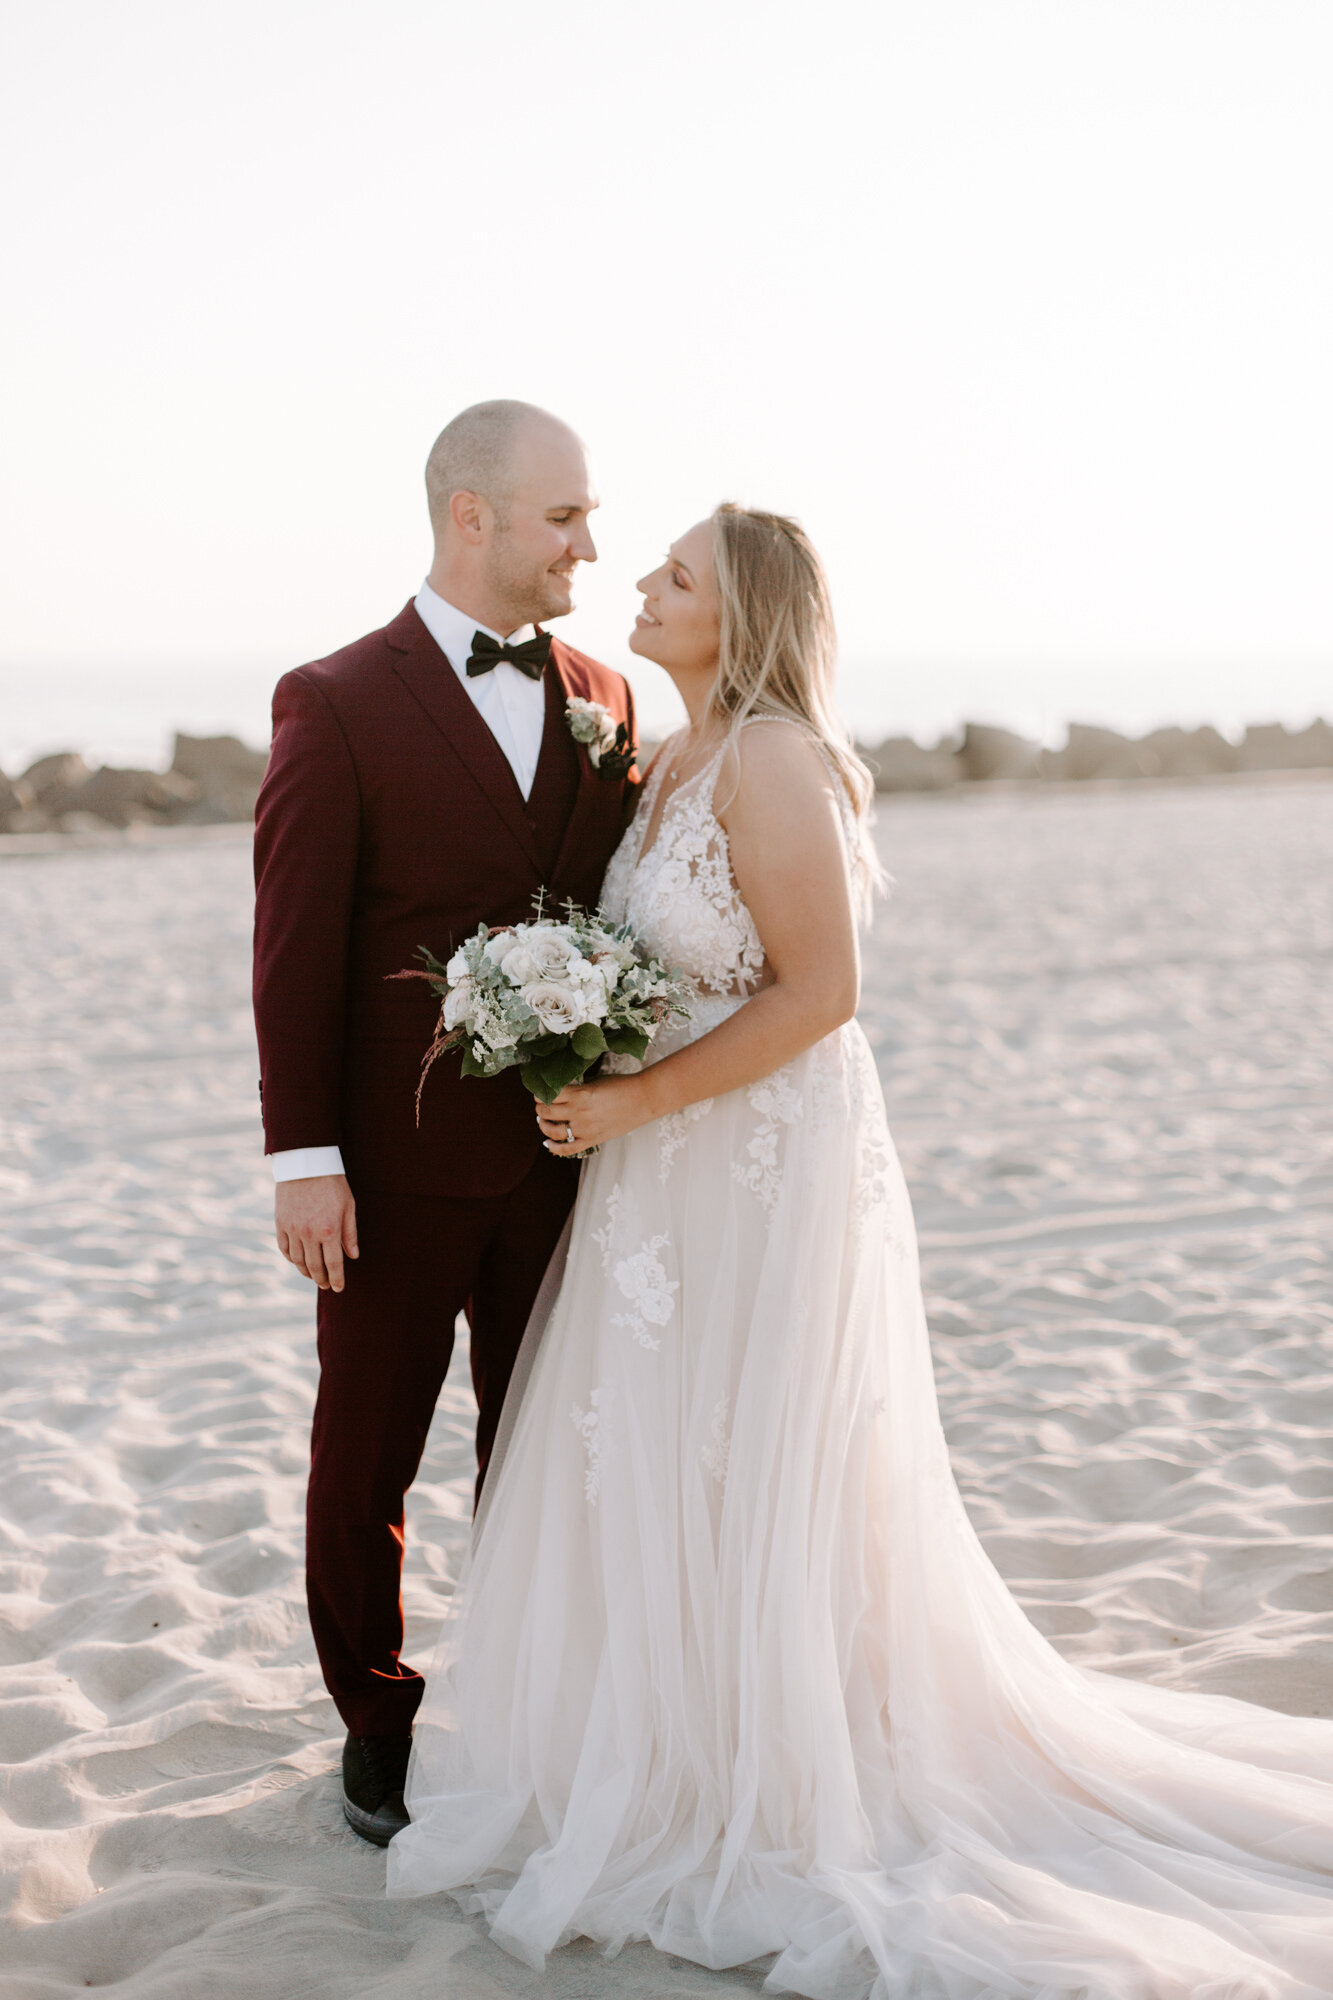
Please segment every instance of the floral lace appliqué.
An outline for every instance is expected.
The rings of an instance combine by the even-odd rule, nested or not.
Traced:
[[[669,1279],[657,1252],[670,1246],[668,1234],[660,1233],[644,1242],[638,1251],[616,1262],[613,1274],[621,1292],[631,1303],[630,1311],[612,1315],[612,1325],[627,1327],[640,1347],[653,1351],[660,1349],[660,1339],[649,1328],[665,1326],[675,1312],[679,1281]]]
[[[613,1252],[612,1245],[622,1198],[622,1185],[617,1181],[606,1198],[606,1222],[601,1228],[590,1232],[591,1239],[600,1248],[603,1272],[609,1272]]]
[[[791,1083],[789,1069],[781,1069],[755,1084],[747,1090],[748,1101],[760,1115],[760,1122],[746,1149],[748,1159],[735,1161],[732,1168],[734,1179],[754,1193],[770,1217],[776,1207],[782,1183],[782,1170],[778,1160],[780,1126],[793,1124],[803,1113],[801,1093]]]
[[[860,1238],[873,1218],[879,1218],[893,1249],[901,1248],[896,1235],[887,1228],[894,1178],[892,1146],[882,1112],[872,1059],[868,1049],[864,1049],[852,1066],[851,1108],[858,1130],[856,1169],[849,1207],[849,1227],[854,1237]]]
[[[857,1165],[857,1172],[849,1214],[849,1225],[854,1236],[861,1237],[873,1216],[886,1212],[889,1204],[891,1156],[886,1133],[872,1127],[864,1134]]]
[[[729,1465],[730,1443],[728,1424],[730,1409],[730,1397],[724,1394],[714,1407],[710,1424],[710,1441],[700,1453],[701,1462],[706,1470],[720,1487],[725,1488]]]
[[[589,1395],[589,1406],[586,1411],[575,1404],[570,1411],[571,1420],[583,1441],[586,1457],[584,1480],[585,1500],[594,1506],[599,1502],[604,1468],[614,1441],[615,1390],[610,1384],[604,1384],[592,1389]]]
[[[670,1235],[661,1232],[650,1236],[643,1233],[638,1204],[617,1181],[606,1198],[606,1220],[602,1227],[589,1233],[599,1249],[603,1271],[613,1277],[623,1297],[630,1302],[630,1310],[612,1315],[610,1324],[627,1328],[641,1347],[654,1352],[660,1347],[660,1339],[650,1328],[667,1325],[675,1311],[679,1281],[669,1277],[659,1253],[670,1249]]]
[[[681,1111],[668,1114],[659,1121],[659,1180],[665,1184],[676,1155],[686,1143],[689,1126],[712,1110],[713,1099],[708,1098],[684,1107]]]
[[[603,886],[602,906],[613,922],[628,922],[653,952],[685,971],[701,993],[745,995],[756,983],[764,967],[764,947],[734,879],[727,836],[714,811],[713,797],[725,749],[724,745],[706,766],[668,796],[649,851],[642,852],[668,759],[660,754],[635,816],[609,866]]]

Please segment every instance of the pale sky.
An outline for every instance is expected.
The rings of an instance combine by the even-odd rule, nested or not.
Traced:
[[[8,1],[0,98],[5,170],[3,402],[2,756],[75,740],[121,754],[178,720],[261,736],[273,676],[387,621],[414,592],[430,558],[420,468],[438,427],[468,401],[505,394],[548,404],[588,438],[604,503],[569,639],[623,668],[638,574],[723,496],[798,512],[826,555],[840,620],[844,709],[866,735],[944,729],[968,713],[1054,733],[1064,719],[1221,721],[1333,712],[1333,7],[1325,0],[695,0],[456,3],[451,0]],[[636,663],[632,674],[649,722],[676,714],[662,676]]]

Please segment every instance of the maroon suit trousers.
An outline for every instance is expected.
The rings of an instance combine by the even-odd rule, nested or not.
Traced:
[[[541,1150],[526,1177],[508,1194],[473,1199],[365,1191],[357,1199],[359,1259],[348,1263],[345,1291],[318,1295],[318,1345],[321,1373],[313,1430],[307,1521],[307,1582],[310,1617],[323,1675],[349,1732],[359,1736],[407,1733],[423,1693],[423,1677],[400,1660],[403,1635],[401,1584],[405,1495],[415,1476],[452,1352],[456,1314],[466,1309],[470,1328],[472,1378],[479,1406],[477,1442],[479,1492],[513,1366],[533,1302],[577,1191],[578,1168]]]

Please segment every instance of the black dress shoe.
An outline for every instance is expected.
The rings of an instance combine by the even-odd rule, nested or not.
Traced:
[[[361,1838],[385,1848],[396,1834],[410,1822],[403,1798],[412,1739],[410,1734],[390,1736],[356,1736],[349,1733],[344,1746],[342,1762],[344,1815],[349,1825]]]

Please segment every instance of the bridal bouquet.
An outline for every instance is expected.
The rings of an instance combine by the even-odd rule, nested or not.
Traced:
[[[689,987],[683,977],[646,953],[626,925],[615,928],[569,903],[563,922],[539,914],[532,922],[492,928],[483,924],[443,965],[424,947],[419,948],[426,970],[410,969],[390,977],[426,979],[443,1002],[434,1040],[424,1059],[416,1106],[431,1065],[446,1049],[462,1048],[462,1074],[487,1078],[515,1066],[537,1099],[549,1104],[608,1052],[642,1058],[659,1027],[670,1018],[688,1016]]]

